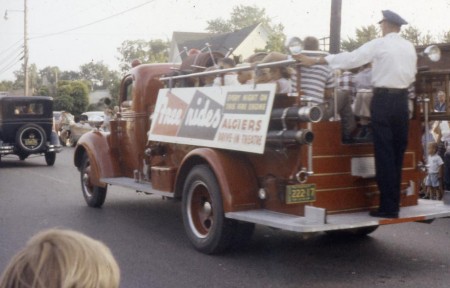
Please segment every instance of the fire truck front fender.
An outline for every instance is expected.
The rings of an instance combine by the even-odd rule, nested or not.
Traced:
[[[79,170],[82,164],[82,162],[85,154],[89,157],[91,170],[91,177],[90,182],[94,185],[102,187],[106,187],[105,183],[100,182],[99,178],[110,177],[114,177],[119,168],[118,162],[115,155],[111,150],[108,139],[110,134],[97,131],[84,133],[77,143],[74,154],[74,164]]]
[[[221,191],[223,200],[224,212],[228,212],[255,209],[259,207],[258,192],[259,189],[256,175],[249,161],[241,154],[236,152],[224,151],[207,148],[200,148],[192,151],[185,157],[177,173],[176,190],[177,195],[182,197],[184,182],[191,169],[196,165],[207,164],[215,175]]]

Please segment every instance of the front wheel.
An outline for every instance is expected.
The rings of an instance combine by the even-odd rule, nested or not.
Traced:
[[[220,253],[231,245],[236,223],[229,219],[225,218],[224,213],[221,192],[215,175],[207,165],[198,165],[193,168],[188,175],[183,189],[182,212],[184,225],[187,235],[191,242],[198,251],[208,254]]]
[[[81,182],[82,192],[86,202],[90,207],[94,207],[98,208],[102,206],[105,200],[106,196],[107,188],[105,187],[100,187],[92,184],[90,180],[91,178],[91,166],[89,158],[86,153],[83,157],[82,165],[80,169]]]

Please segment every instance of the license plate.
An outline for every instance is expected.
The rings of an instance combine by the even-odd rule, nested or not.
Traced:
[[[308,202],[314,202],[316,199],[316,195],[315,191],[316,189],[316,185],[314,184],[298,184],[296,185],[290,185],[286,186],[286,203],[289,204]]]
[[[38,142],[37,139],[25,139],[24,141],[26,146],[37,146]]]

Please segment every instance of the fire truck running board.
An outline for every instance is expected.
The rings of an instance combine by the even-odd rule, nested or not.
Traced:
[[[110,185],[114,185],[127,188],[132,189],[138,192],[141,192],[168,197],[174,197],[174,193],[158,190],[153,189],[151,182],[136,182],[135,179],[127,177],[116,177],[114,178],[100,178],[100,182],[106,183]]]
[[[328,215],[327,214],[324,221],[319,221],[320,217],[316,217],[318,213],[306,213],[308,216],[297,216],[275,212],[263,209],[235,212],[229,212],[224,215],[228,218],[258,224],[289,231],[306,233],[335,230],[339,230],[359,228],[373,226],[403,223],[410,222],[418,222],[430,220],[437,218],[450,217],[450,205],[445,205],[442,201],[426,200],[419,200],[419,204],[415,206],[402,207],[400,213],[400,217],[395,219],[379,218],[369,216],[368,212],[356,212]]]

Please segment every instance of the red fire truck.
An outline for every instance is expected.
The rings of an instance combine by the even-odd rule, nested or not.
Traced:
[[[117,185],[126,189],[180,200],[185,230],[194,247],[204,253],[218,253],[232,246],[249,240],[256,224],[302,233],[320,232],[365,235],[384,225],[412,222],[429,222],[437,218],[450,217],[450,202],[446,201],[424,200],[418,198],[420,184],[425,175],[423,168],[422,124],[427,117],[426,101],[415,99],[413,112],[410,121],[409,144],[404,159],[401,188],[401,210],[399,219],[387,219],[370,217],[368,212],[379,205],[379,193],[375,178],[373,145],[369,143],[342,144],[341,139],[341,125],[339,121],[321,121],[322,111],[316,106],[312,106],[300,95],[277,94],[275,83],[204,87],[200,85],[202,77],[249,69],[262,69],[272,66],[293,65],[296,61],[292,60],[205,72],[201,68],[213,66],[222,55],[210,52],[191,55],[178,66],[170,63],[137,65],[123,78],[120,89],[120,111],[115,119],[110,122],[110,132],[93,131],[83,135],[78,142],[74,155],[74,164],[80,171],[82,192],[88,206],[99,207],[104,204],[108,185]]]

